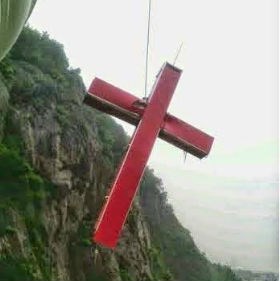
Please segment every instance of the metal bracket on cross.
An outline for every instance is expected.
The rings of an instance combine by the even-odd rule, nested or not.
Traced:
[[[119,169],[106,202],[102,210],[98,219],[93,237],[94,242],[110,248],[115,247],[128,213],[156,139],[158,136],[162,139],[201,159],[209,154],[214,138],[196,128],[173,116],[167,113],[167,109],[173,95],[182,71],[169,63],[165,63],[162,68],[153,87],[148,100],[142,100],[129,93],[122,90],[98,78],[94,79],[84,100],[85,103],[91,106],[136,126],[136,129],[130,142],[129,147]]]

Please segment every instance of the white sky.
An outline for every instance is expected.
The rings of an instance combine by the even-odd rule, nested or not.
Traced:
[[[183,162],[183,152],[162,141],[158,140],[149,163],[158,175],[162,177],[175,211],[183,225],[190,229],[195,240],[199,246],[212,260],[250,269],[278,271],[278,114],[278,74],[277,63],[278,59],[277,0],[180,0],[166,1],[152,0],[150,60],[149,65],[149,86],[151,86],[160,67],[166,60],[173,63],[179,44],[185,42],[176,64],[184,71],[169,109],[176,116],[214,136],[215,142],[209,158],[201,161],[190,156]],[[51,37],[62,43],[73,67],[80,67],[86,86],[97,76],[140,97],[144,96],[145,55],[148,7],[148,1],[108,1],[84,0],[79,2],[71,0],[39,0],[29,21],[34,28],[48,32]],[[134,128],[125,124],[126,129],[130,134]]]

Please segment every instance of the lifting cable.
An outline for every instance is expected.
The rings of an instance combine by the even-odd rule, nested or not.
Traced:
[[[147,96],[147,85],[148,69],[149,55],[149,51],[150,33],[150,27],[151,9],[151,0],[149,0],[148,15],[147,33],[146,48],[146,54],[145,71],[145,90],[144,88],[145,95],[144,97],[146,100]]]
[[[183,45],[183,41],[180,45],[179,49],[178,49],[177,53],[173,62],[173,66],[175,66],[177,59],[181,51]]]
[[[148,72],[149,54],[150,33],[151,17],[151,0],[149,0],[148,13],[147,32],[146,47],[145,66],[145,82],[144,91],[145,95],[144,96],[144,100],[148,99],[147,98],[147,88]],[[183,42],[182,42],[176,54],[175,58],[173,62],[173,66],[175,66],[175,64],[180,53],[183,45]],[[188,153],[184,151],[184,162],[185,164],[187,154]]]

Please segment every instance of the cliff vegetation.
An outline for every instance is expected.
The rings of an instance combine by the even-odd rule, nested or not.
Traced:
[[[128,142],[128,138],[121,126],[108,116],[82,104],[85,91],[79,70],[70,67],[62,45],[49,37],[48,33],[41,33],[28,27],[23,30],[16,44],[5,59],[0,64],[0,280],[23,281],[136,281],[240,281],[228,267],[211,263],[196,246],[188,230],[182,227],[176,218],[169,203],[161,181],[147,168],[141,187],[124,228],[122,237],[115,252],[91,244],[91,231],[122,155]]]

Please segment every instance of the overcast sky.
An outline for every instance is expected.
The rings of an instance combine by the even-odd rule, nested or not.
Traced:
[[[186,162],[181,151],[162,141],[157,141],[149,164],[163,180],[175,211],[183,225],[188,228],[200,248],[211,260],[249,269],[278,271],[278,144],[277,49],[277,0],[180,0],[166,1],[152,0],[150,53],[149,70],[149,87],[151,87],[159,68],[166,61],[173,62],[181,42],[185,43],[175,65],[184,70],[169,109],[171,113],[214,136],[215,142],[209,157],[201,161],[187,154]],[[140,1],[86,0],[77,2],[72,0],[39,0],[29,21],[32,26],[49,34],[64,45],[72,67],[81,67],[83,80],[88,87],[93,78],[97,76],[139,97],[144,96],[145,55],[148,8],[148,1]],[[133,132],[133,126],[124,125],[128,133]]]

